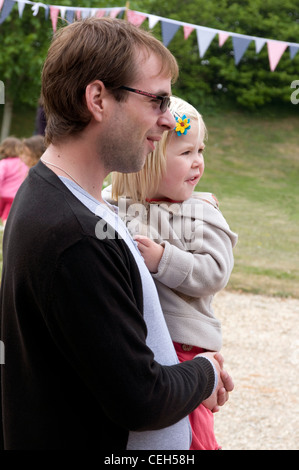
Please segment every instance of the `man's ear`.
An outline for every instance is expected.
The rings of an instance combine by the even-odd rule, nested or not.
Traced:
[[[96,120],[100,122],[102,120],[102,116],[104,107],[104,102],[107,95],[107,91],[103,82],[99,80],[95,80],[97,81],[92,82],[86,87],[85,94],[86,104],[88,109],[94,118]]]

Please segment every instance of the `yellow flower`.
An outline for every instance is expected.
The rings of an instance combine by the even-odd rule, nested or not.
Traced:
[[[191,120],[187,118],[186,115],[183,115],[182,118],[180,116],[179,118],[175,116],[175,118],[177,122],[176,126],[174,129],[178,136],[185,135],[187,134],[187,130],[191,128],[190,121]]]

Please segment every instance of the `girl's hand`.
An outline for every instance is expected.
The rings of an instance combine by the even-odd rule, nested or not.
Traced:
[[[158,266],[163,254],[164,250],[163,246],[155,242],[149,238],[141,235],[135,235],[134,238],[138,245],[139,250],[143,257],[146,265],[150,272],[155,273],[158,271]]]

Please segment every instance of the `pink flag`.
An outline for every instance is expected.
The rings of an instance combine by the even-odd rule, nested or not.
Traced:
[[[110,15],[108,15],[112,18],[116,18],[119,13],[120,13],[121,9],[120,8],[116,8],[110,11]]]
[[[105,10],[97,10],[96,14],[95,15],[96,18],[100,18],[104,16],[105,14]]]
[[[285,51],[288,46],[288,43],[283,42],[279,41],[275,41],[269,40],[267,43],[269,62],[271,71],[273,72],[278,64],[279,61],[282,55]]]
[[[187,39],[194,29],[194,28],[190,26],[184,25],[183,29],[184,31],[184,37],[185,41]]]
[[[146,17],[146,15],[143,15],[131,10],[127,10],[127,21],[138,27],[145,21]]]
[[[228,38],[229,37],[229,33],[224,32],[220,32],[218,33],[219,35],[219,46],[222,47],[225,42]]]
[[[0,11],[2,7],[3,6],[4,0],[0,0]]]
[[[80,20],[81,18],[81,10],[77,9],[79,10],[76,10],[76,14],[77,20]]]
[[[55,33],[57,25],[57,20],[59,12],[59,8],[58,8],[54,6],[50,6],[50,16],[52,23],[53,30]]]

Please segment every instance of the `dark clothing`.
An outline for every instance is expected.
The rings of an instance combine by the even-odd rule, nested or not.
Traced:
[[[47,125],[44,109],[42,105],[39,105],[36,112],[35,123],[34,135],[45,135],[46,123]]]
[[[30,172],[15,198],[4,232],[3,263],[0,304],[1,312],[1,339],[5,346],[5,364],[1,366],[1,408],[3,421],[0,431],[4,435],[4,449],[125,449],[129,430],[163,429],[184,417],[212,392],[214,381],[213,368],[206,359],[197,359],[174,366],[160,366],[145,343],[147,331],[143,318],[142,291],[140,275],[135,260],[125,242],[117,238],[98,240],[95,234],[95,227],[98,220],[65,186],[54,173],[39,162]]]

